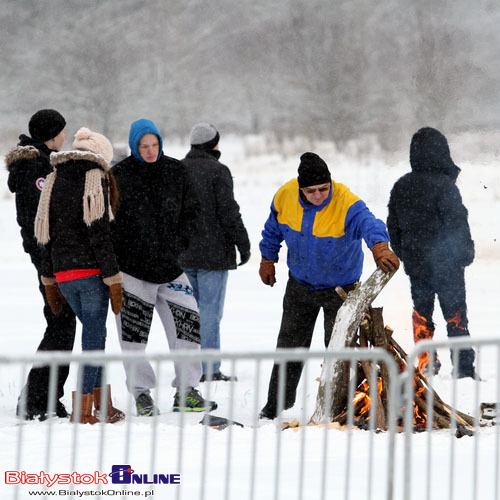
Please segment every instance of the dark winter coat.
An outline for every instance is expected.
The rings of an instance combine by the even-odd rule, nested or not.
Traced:
[[[46,176],[53,170],[49,159],[51,151],[43,142],[37,141],[25,135],[21,135],[19,145],[8,153],[4,161],[9,172],[8,185],[11,192],[15,193],[17,220],[20,227],[24,250],[29,254],[33,263],[39,271],[41,264],[41,250],[34,237],[34,222],[41,192]]]
[[[187,170],[190,180],[201,206],[201,210],[198,214],[196,221],[196,230],[189,234],[189,247],[180,257],[180,265],[184,268],[215,270],[236,269],[236,246],[240,253],[248,253],[250,249],[250,243],[247,232],[243,223],[238,205],[234,198],[232,177],[229,168],[218,161],[220,155],[219,151],[197,149],[193,148],[182,161]]]
[[[193,225],[199,205],[190,191],[185,169],[179,161],[161,154],[160,158],[155,163],[146,163],[131,155],[113,167],[112,171],[117,182],[120,194],[120,204],[113,227],[113,242],[121,270],[139,279],[153,283],[168,283],[183,273],[177,262],[180,254],[187,246],[187,235],[195,229]]]
[[[103,279],[117,274],[119,270],[111,239],[109,206],[108,201],[108,187],[104,176],[101,180],[104,198],[104,214],[88,226],[84,221],[84,194],[86,173],[93,169],[99,169],[105,173],[109,168],[107,164],[103,158],[90,152],[69,151],[52,155],[52,162],[56,171],[56,179],[50,196],[49,227],[50,240],[46,245],[47,252],[42,264],[42,275],[49,277],[55,272],[79,269],[100,269]]]
[[[392,247],[399,258],[403,261],[406,273],[410,275],[430,275],[437,276],[441,273],[453,272],[453,268],[469,266],[474,258],[474,244],[471,237],[468,221],[468,213],[462,202],[461,196],[455,182],[460,170],[451,159],[448,144],[445,137],[433,128],[425,128],[418,131],[413,137],[410,150],[410,161],[412,172],[401,177],[394,185],[390,197],[387,225]]]

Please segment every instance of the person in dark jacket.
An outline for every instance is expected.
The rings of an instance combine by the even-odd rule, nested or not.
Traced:
[[[452,161],[447,140],[438,130],[426,126],[415,133],[411,141],[410,152],[411,172],[404,175],[393,186],[390,196],[387,225],[394,251],[402,261],[410,280],[413,305],[413,332],[415,341],[434,338],[433,314],[435,297],[437,295],[447,326],[448,337],[469,336],[467,315],[464,268],[472,263],[474,258],[474,246],[468,222],[468,212],[463,204],[456,182],[460,170]],[[452,357],[455,368],[453,372],[457,377],[476,377],[474,365],[475,354],[473,349],[461,349],[458,354],[458,365]],[[422,353],[419,360],[419,368],[427,371],[429,363],[429,353]],[[434,373],[438,372],[441,365],[437,355],[433,362]]]
[[[20,227],[24,250],[30,255],[31,260],[37,271],[40,291],[44,302],[43,312],[47,326],[37,351],[72,351],[74,343],[76,324],[75,316],[69,305],[63,304],[60,314],[53,314],[47,301],[45,288],[41,282],[41,258],[42,252],[34,237],[34,222],[40,196],[45,179],[52,170],[49,160],[50,153],[61,149],[66,139],[65,118],[54,109],[43,109],[36,112],[29,121],[29,136],[23,134],[19,138],[19,145],[6,155],[5,163],[9,172],[8,187],[15,195],[17,221]],[[30,420],[36,418],[45,419],[49,407],[48,396],[50,371],[49,367],[37,367],[31,369],[17,405],[16,413],[18,417]],[[69,365],[60,365],[57,371],[56,390],[56,399],[53,403],[57,416],[64,418],[69,415],[60,399],[64,394],[64,385],[69,373]]]
[[[234,198],[232,176],[228,167],[219,162],[220,155],[219,144],[220,135],[214,126],[208,123],[198,123],[192,129],[190,135],[191,149],[182,162],[187,170],[191,184],[194,188],[202,209],[198,214],[196,221],[196,229],[188,235],[189,246],[180,256],[179,263],[186,273],[193,288],[200,312],[201,349],[220,349],[220,324],[222,317],[229,269],[236,269],[236,247],[240,255],[240,265],[246,264],[250,257],[250,242],[237,203]],[[234,378],[226,375],[220,371],[220,361],[215,361],[210,368],[204,363],[201,381],[205,381],[209,375],[212,380],[228,381]]]
[[[170,350],[200,350],[199,314],[192,288],[187,277],[178,264],[179,255],[187,247],[187,235],[195,229],[194,222],[199,205],[190,192],[185,169],[179,161],[164,155],[161,135],[154,123],[146,119],[139,119],[131,124],[129,138],[131,155],[114,166],[113,170],[120,192],[120,207],[117,213],[113,231],[113,240],[120,268],[123,273],[124,302],[122,312],[117,318],[119,339],[124,352],[143,353],[147,345],[154,309],[158,312],[164,327]],[[215,402],[205,400],[197,389],[202,371],[201,362],[175,362],[175,377],[171,385],[177,389],[174,398],[174,411],[203,411],[217,408]],[[156,384],[155,374],[149,362],[125,363],[128,389],[135,398],[138,416],[152,416],[159,413],[151,396],[151,390]]]
[[[107,138],[86,128],[82,128],[76,133],[73,145],[74,151],[52,153],[50,158],[54,171],[47,177],[40,200],[35,221],[35,237],[43,249],[41,272],[49,304],[55,314],[60,310],[65,299],[82,323],[82,351],[104,351],[106,338],[106,323],[109,299],[114,313],[118,315],[122,300],[121,276],[111,241],[110,220],[117,206],[118,195],[109,166],[114,151]],[[101,418],[105,422],[111,423],[124,419],[124,414],[112,406],[109,384],[105,390],[107,402],[105,412],[101,412],[102,367],[94,365],[85,365],[78,386],[78,391],[73,393],[73,411],[70,421],[94,424]]]
[[[399,266],[399,260],[389,248],[389,237],[384,223],[373,215],[364,202],[344,185],[333,181],[327,163],[315,153],[307,152],[301,155],[297,178],[292,179],[279,188],[273,199],[269,216],[264,226],[260,248],[262,256],[259,274],[263,283],[270,286],[275,284],[275,268],[282,242],[285,241],[288,249],[287,260],[289,276],[284,299],[282,320],[277,342],[277,348],[310,348],[316,320],[321,308],[324,313],[324,344],[328,347],[337,313],[343,302],[334,289],[339,285],[347,292],[353,290],[362,273],[363,259],[362,238],[371,250],[376,263],[384,272],[395,271]],[[285,368],[283,409],[291,408],[295,403],[297,387],[301,376],[303,366],[302,362],[287,362]],[[260,414],[260,418],[275,419],[279,411],[278,393],[280,373],[280,365],[275,363],[270,379],[267,402]]]

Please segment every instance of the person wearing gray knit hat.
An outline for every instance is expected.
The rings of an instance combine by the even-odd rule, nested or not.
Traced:
[[[200,149],[209,150],[213,149],[218,145],[220,138],[219,132],[217,130],[212,124],[201,122],[203,123],[198,123],[193,126],[190,133],[190,143],[193,148]]]
[[[188,235],[188,247],[180,256],[179,263],[188,277],[199,307],[201,349],[220,349],[220,323],[222,319],[229,270],[237,269],[237,265],[243,265],[250,259],[250,241],[240,213],[239,206],[234,198],[232,175],[228,167],[219,161],[221,154],[218,148],[219,134],[216,128],[208,123],[198,123],[192,128],[190,136],[191,149],[182,161],[198,199],[203,209],[196,215],[196,229]],[[208,380],[227,381],[236,380],[236,377],[226,375],[220,371],[220,359],[209,363],[203,363],[202,383]],[[241,256],[238,264],[236,248]]]

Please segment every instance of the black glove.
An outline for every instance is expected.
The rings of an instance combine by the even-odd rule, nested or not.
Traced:
[[[240,258],[241,260],[238,266],[241,266],[248,262],[250,258],[251,254],[250,250],[246,251],[240,252]]]

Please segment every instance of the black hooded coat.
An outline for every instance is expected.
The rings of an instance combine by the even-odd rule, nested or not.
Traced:
[[[456,180],[460,170],[452,161],[448,144],[446,138],[437,130],[428,127],[420,129],[413,137],[410,148],[410,162],[412,171],[399,179],[392,188],[388,209],[387,227],[391,240],[391,246],[399,258],[403,261],[405,270],[408,275],[424,275],[438,278],[445,273],[453,272],[453,268],[469,266],[474,258],[474,246],[468,222],[468,214],[456,184]]]

